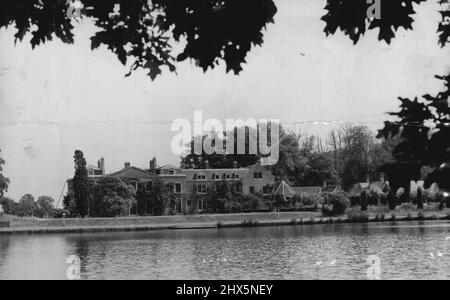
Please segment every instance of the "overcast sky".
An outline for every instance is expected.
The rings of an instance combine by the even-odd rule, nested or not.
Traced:
[[[73,175],[73,155],[75,148],[84,151],[88,163],[93,164],[101,157],[105,157],[107,172],[118,171],[127,160],[137,167],[148,167],[151,156],[157,156],[160,166],[167,163],[178,164],[180,160],[171,152],[170,143],[175,133],[170,132],[170,123],[177,118],[192,119],[195,110],[202,110],[205,118],[216,118],[224,121],[228,118],[276,118],[285,124],[314,121],[345,121],[366,125],[375,130],[381,128],[387,112],[398,108],[397,96],[412,97],[439,90],[442,84],[432,75],[449,73],[448,50],[437,47],[437,25],[440,18],[435,1],[429,1],[419,8],[413,31],[400,31],[390,46],[376,40],[377,31],[367,34],[356,47],[340,33],[327,38],[323,32],[324,24],[320,19],[324,12],[325,1],[309,0],[279,0],[275,24],[267,27],[263,47],[252,49],[241,76],[226,74],[223,66],[205,74],[188,61],[178,66],[178,75],[166,73],[153,82],[141,71],[125,79],[127,71],[106,48],[91,52],[89,38],[96,29],[87,20],[76,26],[76,41],[73,46],[54,41],[31,51],[30,43],[13,44],[13,30],[0,30],[0,143],[1,155],[7,162],[3,173],[12,180],[8,195],[17,200],[26,193],[52,196],[57,200],[66,179]],[[306,125],[289,125],[292,129],[324,136],[333,125],[312,122]]]

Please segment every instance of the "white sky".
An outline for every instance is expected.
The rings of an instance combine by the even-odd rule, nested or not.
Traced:
[[[323,32],[324,24],[320,19],[324,12],[325,1],[309,0],[279,0],[275,24],[268,26],[263,47],[253,49],[240,76],[226,74],[223,66],[205,74],[189,62],[178,65],[178,75],[166,72],[153,82],[141,71],[128,78],[124,77],[128,70],[105,48],[91,52],[89,38],[95,29],[88,20],[76,26],[76,41],[74,45],[65,45],[56,41],[39,47],[33,51],[27,42],[13,46],[13,30],[0,30],[0,143],[1,155],[7,162],[3,173],[11,179],[11,186],[7,195],[17,200],[26,193],[53,196],[57,201],[66,179],[73,175],[73,154],[76,149],[84,151],[88,164],[95,164],[100,157],[105,156],[107,172],[112,172],[122,168],[126,160],[139,167],[148,167],[151,156],[157,156],[159,164],[179,164],[179,159],[170,151],[170,143],[175,133],[170,132],[170,121],[181,118],[192,120],[195,109],[203,111],[204,118],[216,118],[224,121],[228,118],[278,118],[283,123],[335,120],[365,124],[374,129],[380,129],[388,111],[397,110],[398,105],[397,96],[412,97],[439,90],[442,84],[432,77],[436,74],[445,74],[450,70],[448,49],[440,49],[437,44],[438,5],[433,1],[429,1],[419,7],[413,31],[400,31],[390,46],[377,41],[377,30],[368,34],[356,46],[340,33],[326,38]],[[303,132],[325,136],[332,125],[312,124],[292,127]]]

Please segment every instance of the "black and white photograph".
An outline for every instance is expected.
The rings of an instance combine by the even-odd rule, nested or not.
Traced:
[[[153,290],[163,289],[158,283],[170,282],[171,288],[164,289],[164,295],[207,297],[229,295],[276,296],[283,282],[311,280],[450,280],[450,0],[4,0],[0,2],[0,280],[53,280],[57,281],[138,280],[155,281]]]

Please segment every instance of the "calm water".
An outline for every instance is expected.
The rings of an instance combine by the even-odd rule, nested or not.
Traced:
[[[66,279],[67,256],[76,255],[81,257],[81,279],[366,279],[367,259],[368,255],[377,255],[381,260],[381,279],[450,279],[450,222],[404,222],[403,223],[299,226],[153,232],[53,235],[17,236],[0,236],[0,279]]]

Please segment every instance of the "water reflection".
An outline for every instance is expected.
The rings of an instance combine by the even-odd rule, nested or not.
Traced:
[[[0,279],[65,279],[67,256],[74,255],[80,256],[82,279],[366,279],[367,261],[368,255],[378,255],[382,260],[382,279],[450,279],[450,241],[445,239],[450,235],[450,224],[443,222],[409,222],[411,223],[353,224],[246,228],[176,231],[58,235],[30,236],[0,236]],[[437,252],[442,253],[441,257],[429,255]]]

